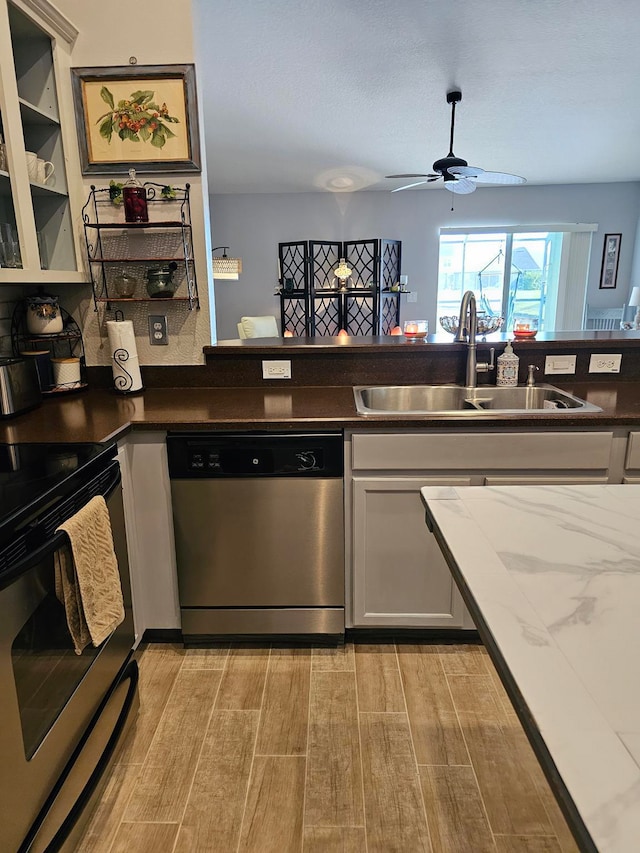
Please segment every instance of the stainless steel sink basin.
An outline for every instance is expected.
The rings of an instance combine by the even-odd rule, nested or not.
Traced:
[[[495,413],[538,413],[551,414],[599,412],[600,408],[551,385],[540,384],[535,386],[499,387],[486,386],[471,388],[454,385],[377,386],[354,386],[354,393],[357,412],[361,415],[448,415],[452,414],[475,417]]]

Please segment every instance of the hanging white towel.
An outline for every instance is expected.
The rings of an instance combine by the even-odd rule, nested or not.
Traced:
[[[64,604],[67,621],[77,655],[92,641],[97,648],[124,619],[124,604],[108,509],[104,497],[98,496],[93,498],[77,513],[57,528],[66,532],[70,541],[69,547],[63,547],[56,552],[54,558],[56,597]]]

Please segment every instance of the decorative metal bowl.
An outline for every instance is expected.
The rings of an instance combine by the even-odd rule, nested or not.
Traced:
[[[504,318],[490,315],[479,312],[477,314],[477,335],[486,335],[497,331],[503,326]],[[458,327],[459,319],[457,316],[447,315],[439,318],[440,324],[444,330],[454,335],[458,333]]]

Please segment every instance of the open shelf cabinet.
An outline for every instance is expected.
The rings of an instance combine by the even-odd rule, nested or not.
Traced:
[[[6,158],[0,173],[0,222],[11,226],[20,251],[9,262],[0,250],[0,283],[32,283],[36,271],[40,282],[77,283],[86,281],[86,275],[79,267],[67,171],[69,160],[65,136],[75,133],[72,121],[62,123],[58,89],[63,85],[70,100],[71,92],[68,71],[70,63],[70,32],[58,32],[49,22],[40,21],[34,5],[0,0],[0,130],[6,146]],[[46,180],[29,171],[26,156],[29,152],[52,164],[53,172]],[[37,6],[48,7],[47,2]]]

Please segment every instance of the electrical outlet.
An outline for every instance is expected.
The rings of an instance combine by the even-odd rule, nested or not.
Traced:
[[[168,341],[167,320],[166,315],[149,315],[148,319],[149,335],[150,344],[153,346],[168,345]]]
[[[590,354],[589,373],[619,373],[621,368],[622,354]]]
[[[262,373],[263,379],[291,379],[291,360],[262,360]]]
[[[407,293],[407,302],[410,303],[417,303],[418,299],[417,298],[417,292],[411,292]]]
[[[553,355],[545,357],[545,374],[575,374],[576,366],[576,355]]]

